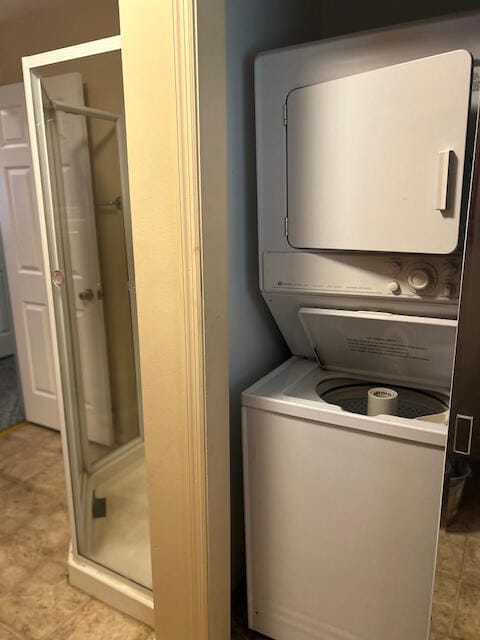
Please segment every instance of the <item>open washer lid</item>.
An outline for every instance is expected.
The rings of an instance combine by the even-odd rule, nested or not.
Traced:
[[[450,387],[453,364],[457,323],[453,320],[400,315],[379,312],[351,311],[314,308],[300,308],[298,314],[312,350],[312,356],[316,357],[322,368],[341,371],[364,376],[372,376],[414,384],[445,389]]]

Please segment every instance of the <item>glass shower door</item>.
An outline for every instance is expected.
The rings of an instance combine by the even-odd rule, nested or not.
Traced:
[[[72,62],[67,74],[56,77],[54,65],[40,69],[32,86],[36,116],[36,128],[50,261],[52,269],[53,295],[74,506],[77,550],[79,554],[145,587],[151,588],[150,552],[143,439],[141,426],[135,294],[129,211],[128,177],[122,103],[116,111],[84,104],[84,79]],[[78,67],[89,77],[94,77],[94,70],[107,64],[96,59],[109,55],[108,65],[115,69],[121,84],[121,60],[119,51],[82,60]],[[102,195],[108,187],[109,197]]]
[[[89,440],[110,446],[113,440],[112,417],[106,350],[106,341],[96,234],[91,213],[93,204],[82,201],[90,195],[88,190],[82,191],[74,188],[79,181],[69,179],[70,172],[79,172],[79,150],[74,148],[76,138],[81,136],[84,123],[63,121],[43,84],[43,107],[47,161],[45,168],[50,183],[52,223],[59,259],[58,268],[51,276],[56,289],[58,311],[57,318],[63,322],[65,335],[63,347],[65,351],[64,359],[69,372],[69,385],[77,398],[75,415],[77,448],[82,454],[83,465],[89,473],[92,467],[92,458],[89,451]],[[63,145],[59,136],[62,129]]]

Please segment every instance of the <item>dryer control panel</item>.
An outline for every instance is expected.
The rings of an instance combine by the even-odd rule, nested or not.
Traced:
[[[346,296],[418,300],[458,303],[458,295],[460,287],[461,257],[455,254],[448,256],[395,255],[363,254],[292,252],[265,252],[262,257],[263,265],[263,292],[305,293]]]

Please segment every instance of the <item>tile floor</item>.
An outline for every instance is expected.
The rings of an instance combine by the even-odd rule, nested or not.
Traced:
[[[480,640],[480,499],[480,469],[474,469],[474,475],[468,482],[460,510],[452,525],[440,531],[435,588],[433,602],[431,635],[429,640]]]
[[[0,436],[0,640],[155,640],[152,629],[86,595],[68,584],[66,562],[69,538],[64,472],[59,433],[33,425],[25,425],[13,431]],[[244,596],[240,595],[234,602],[232,640],[251,640],[265,638],[247,629]]]
[[[104,605],[68,584],[66,561],[69,538],[64,473],[59,434],[41,427],[27,425],[0,436],[0,640],[133,640],[154,640],[152,629]]]
[[[0,436],[0,640],[155,640],[150,628],[104,605],[68,584],[66,561],[69,538],[64,472],[59,434],[41,427],[26,425]],[[453,525],[440,533],[436,583],[430,640],[478,640],[480,636],[480,502],[476,499],[480,492],[480,468],[467,487],[463,507]],[[234,600],[233,611],[232,640],[253,640],[265,637],[247,629],[244,598],[241,594]]]

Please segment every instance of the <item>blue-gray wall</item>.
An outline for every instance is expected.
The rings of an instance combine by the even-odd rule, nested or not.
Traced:
[[[241,391],[288,357],[289,352],[259,292],[258,281],[254,95],[253,61],[258,52],[316,39],[318,35],[317,18],[319,3],[314,1],[284,0],[226,0],[227,81],[229,268],[230,381],[232,509],[232,579],[235,586],[243,575],[243,517],[240,397]]]

